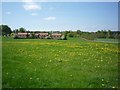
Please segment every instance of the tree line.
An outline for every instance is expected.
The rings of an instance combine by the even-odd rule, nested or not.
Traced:
[[[62,32],[58,31],[54,31],[55,34],[56,33],[61,33],[65,35],[67,37],[72,37],[70,38],[75,37],[80,37],[90,40],[94,40],[96,38],[104,38],[119,39],[120,37],[120,31],[116,31],[106,30],[99,30],[96,32],[86,32],[79,30],[73,31],[69,31],[65,30],[67,31],[60,31]],[[16,29],[12,31],[10,27],[7,25],[0,25],[0,35],[5,36],[13,36],[15,32],[16,33],[20,33],[19,32],[25,33],[24,32],[35,34],[33,33],[38,33],[42,31],[36,31],[32,32],[34,31],[29,31],[22,27],[18,29]],[[51,31],[47,33],[50,33],[48,34],[53,33],[52,31]]]
[[[96,38],[106,38],[115,39],[119,39],[120,37],[120,31],[116,31],[106,30],[99,30],[96,32],[86,32],[79,30],[75,31],[66,31],[67,36],[70,37],[80,37],[90,40],[94,40]]]

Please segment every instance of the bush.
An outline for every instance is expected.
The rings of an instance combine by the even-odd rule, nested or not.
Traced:
[[[19,39],[17,35],[16,36],[15,34],[14,39]]]
[[[52,39],[51,38],[50,36],[48,36],[44,38],[48,39]]]
[[[10,36],[13,37],[15,36],[14,33],[11,33]]]
[[[67,35],[64,35],[60,38],[63,40],[67,40]]]
[[[74,37],[74,34],[73,33],[69,33],[68,36],[70,37]]]

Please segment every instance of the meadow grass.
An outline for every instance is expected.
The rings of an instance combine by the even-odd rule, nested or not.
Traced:
[[[101,42],[114,43],[119,43],[119,40],[118,39],[114,39],[104,38],[97,38],[93,41],[97,42]]]
[[[2,89],[2,39],[0,35],[0,89]]]
[[[118,87],[118,53],[119,53],[118,49],[118,45],[115,43],[108,43],[94,42],[86,41],[82,39],[78,38],[70,38],[67,40],[61,40],[31,39],[17,39],[3,38],[2,47],[2,69],[3,73],[2,74],[3,78],[2,76],[3,83],[2,81],[3,88],[10,88],[8,87],[15,88],[114,88]]]

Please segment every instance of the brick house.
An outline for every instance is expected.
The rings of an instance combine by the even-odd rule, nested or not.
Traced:
[[[61,39],[62,35],[63,34],[54,33],[52,35],[51,33],[51,38],[54,39]]]
[[[27,38],[27,35],[31,34],[29,33],[18,33],[16,34],[18,38]]]
[[[37,38],[43,39],[47,37],[49,34],[47,33],[36,33],[35,36]]]

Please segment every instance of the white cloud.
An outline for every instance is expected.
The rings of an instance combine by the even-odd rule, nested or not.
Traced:
[[[32,0],[25,0],[23,1],[24,3],[23,8],[26,10],[41,10],[43,8],[41,6],[36,3]]]
[[[31,13],[32,16],[37,16],[39,14],[35,13]]]
[[[10,12],[6,12],[6,14],[11,15],[9,14],[13,14]]]
[[[44,18],[44,20],[55,20],[57,18],[55,17],[48,17]]]
[[[43,8],[35,3],[25,3],[27,4],[23,5],[24,9],[27,10],[41,10]]]

